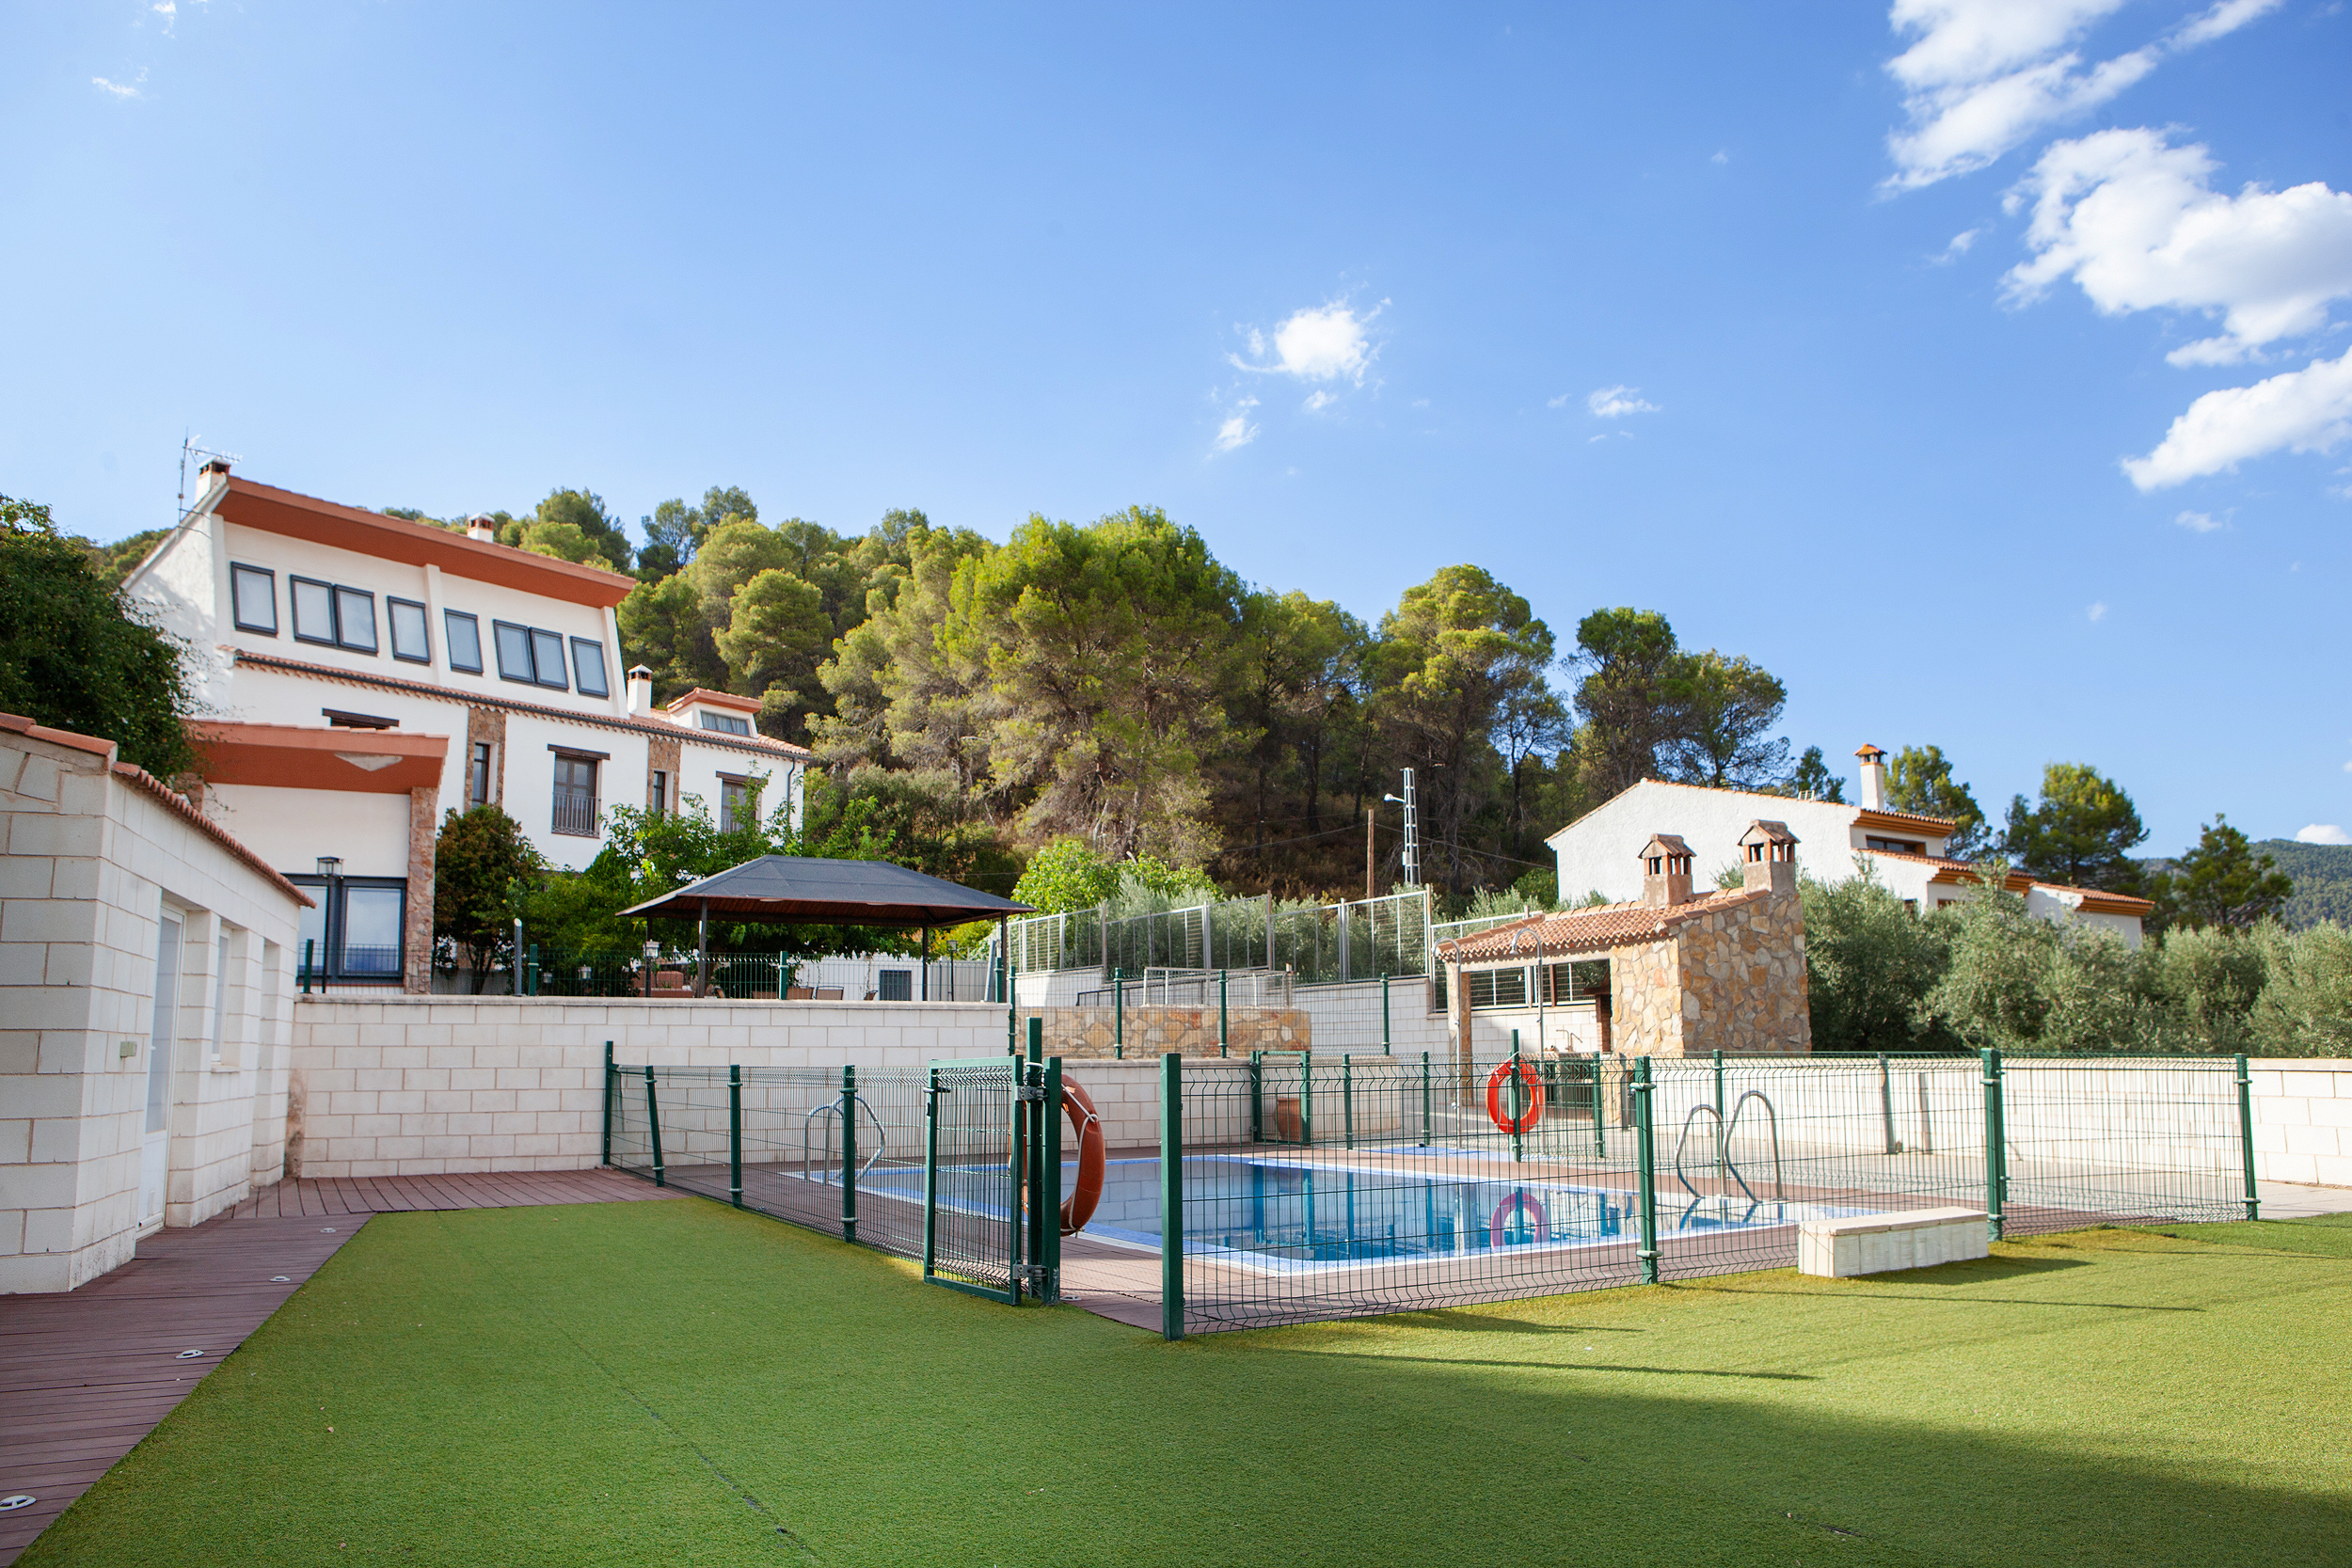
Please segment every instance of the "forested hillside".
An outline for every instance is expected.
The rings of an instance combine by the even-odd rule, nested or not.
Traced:
[[[1145,853],[1205,871],[1236,891],[1362,895],[1366,811],[1376,809],[1376,879],[1384,892],[1398,879],[1400,769],[1417,769],[1425,879],[1452,895],[1520,882],[1550,895],[1546,834],[1645,774],[1758,787],[1832,784],[1816,752],[1802,774],[1776,731],[1786,694],[1780,681],[1740,656],[1684,649],[1662,615],[1631,610],[1597,610],[1564,640],[1509,586],[1477,565],[1449,565],[1371,623],[1305,590],[1249,585],[1213,555],[1198,532],[1146,506],[1077,525],[1032,516],[1004,544],[900,510],[853,536],[796,517],[769,522],[740,488],[711,488],[699,505],[670,500],[644,520],[639,547],[592,493],[558,490],[531,515],[494,515],[501,540],[516,547],[631,569],[642,581],[618,610],[626,661],[653,669],[660,701],[698,685],[762,699],[762,731],[811,746],[824,764],[832,800],[859,800],[906,860],[953,872],[1075,835],[1112,859]]]
[[[2275,839],[2258,842],[2253,848],[2273,858],[2279,867],[2295,880],[2295,891],[2285,904],[2282,918],[2292,927],[2305,927],[2327,920],[2352,926],[2352,846],[2313,845],[2293,840]]]

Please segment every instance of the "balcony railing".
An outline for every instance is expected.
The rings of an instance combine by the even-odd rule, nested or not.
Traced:
[[[600,836],[600,801],[596,796],[582,790],[559,787],[554,791],[551,832],[558,834],[593,837]]]

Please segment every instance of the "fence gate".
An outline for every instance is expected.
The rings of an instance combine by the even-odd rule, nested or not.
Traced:
[[[1012,1057],[933,1062],[926,1084],[923,1275],[927,1280],[1014,1305],[1021,1299],[1023,1253],[1021,1180],[1027,1163],[1027,1122],[1020,1097],[1025,1073]]]

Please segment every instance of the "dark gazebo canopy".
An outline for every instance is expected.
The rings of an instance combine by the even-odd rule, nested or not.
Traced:
[[[619,912],[625,916],[690,919],[713,915],[752,923],[824,925],[928,929],[1032,913],[1035,908],[885,862],[766,855]]]

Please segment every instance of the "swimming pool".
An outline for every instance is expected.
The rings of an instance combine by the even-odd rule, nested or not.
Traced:
[[[1633,1192],[1557,1182],[1473,1180],[1397,1172],[1372,1165],[1293,1163],[1239,1156],[1192,1156],[1184,1161],[1184,1248],[1188,1255],[1217,1257],[1239,1266],[1281,1273],[1602,1245],[1631,1240],[1638,1227]],[[1090,1239],[1158,1252],[1162,1242],[1158,1160],[1145,1158],[1109,1161],[1101,1203],[1083,1234]],[[1661,1238],[1794,1225],[1799,1219],[1867,1212],[1819,1205],[1711,1197],[1670,1203],[1661,1196],[1657,1212]],[[1001,1217],[1002,1167],[942,1166],[940,1173],[942,1207]],[[922,1201],[921,1171],[875,1172],[860,1189]],[[1064,1167],[1065,1192],[1075,1180],[1075,1164]]]

